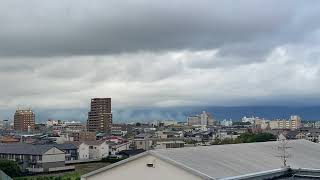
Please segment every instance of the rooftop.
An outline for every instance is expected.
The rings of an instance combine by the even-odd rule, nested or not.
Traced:
[[[282,167],[282,161],[278,156],[280,155],[280,151],[278,150],[279,142],[275,141],[274,142],[254,143],[236,144],[212,146],[191,147],[187,148],[167,149],[160,149],[152,151],[153,154],[160,157],[176,163],[215,178],[222,178],[241,175],[248,174],[270,170],[277,169]],[[289,141],[288,146],[292,147],[287,152],[292,156],[287,160],[290,167],[297,169],[302,167],[305,168],[320,169],[320,159],[314,157],[320,157],[320,144],[313,143],[305,140],[295,140],[293,141]]]
[[[41,155],[48,151],[49,150],[55,146],[51,145],[35,145],[19,143],[17,144],[0,144],[0,153],[7,154],[20,154],[37,155]]]
[[[97,170],[82,176],[85,178],[101,172],[109,170],[113,168],[134,160],[146,155],[152,155],[160,159],[185,170],[188,172],[206,179],[241,180],[239,179],[265,179],[284,180],[290,178],[294,180],[313,179],[320,179],[320,158],[314,158],[320,156],[320,144],[313,143],[305,140],[291,140],[287,145],[291,147],[288,151],[291,156],[288,160],[290,168],[282,166],[282,160],[278,157],[280,153],[279,149],[280,143],[276,141],[270,142],[221,145],[183,148],[169,149],[161,149],[149,151],[132,157],[109,166]]]

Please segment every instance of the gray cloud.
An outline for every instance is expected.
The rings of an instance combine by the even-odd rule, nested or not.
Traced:
[[[296,103],[305,105],[316,104],[319,100],[320,43],[320,28],[317,20],[320,16],[319,1],[300,2],[288,0],[280,1],[276,0],[264,1],[260,0],[236,1],[229,0],[221,1],[216,0],[186,1],[179,0],[169,1],[151,1],[141,0],[133,2],[115,1],[100,1],[88,2],[83,0],[55,1],[32,0],[27,2],[16,0],[0,1],[0,80],[1,88],[0,111],[13,110],[17,107],[24,106],[33,107],[43,113],[48,109],[54,109],[53,116],[63,116],[70,110],[77,118],[83,118],[85,113],[75,115],[78,111],[72,109],[87,109],[90,97],[112,97],[115,108],[129,108],[223,105],[223,106],[272,104],[291,105]],[[121,116],[128,117],[130,113],[123,112]],[[153,117],[161,116],[155,113]]]
[[[169,1],[150,1],[142,0],[129,3],[125,1],[102,1],[88,2],[83,0],[51,1],[32,0],[27,2],[22,2],[18,0],[1,1],[0,12],[0,55],[5,56],[54,56],[91,55],[127,52],[146,51],[160,51],[184,49],[209,49],[223,47],[221,52],[246,55],[254,53],[266,53],[262,49],[270,50],[272,45],[279,43],[290,42],[301,37],[319,27],[315,19],[320,15],[316,7],[319,2],[315,1],[302,2],[282,1],[273,0],[269,1],[255,0],[236,2],[229,0],[221,2],[209,0],[197,1],[183,1],[179,0]],[[269,46],[260,44],[268,41]],[[246,46],[246,42],[251,42]]]

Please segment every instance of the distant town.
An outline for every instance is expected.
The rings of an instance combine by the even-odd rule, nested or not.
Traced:
[[[90,170],[95,171],[98,167],[112,163],[117,162],[135,155],[151,150],[215,145],[247,143],[256,142],[275,141],[280,138],[288,140],[297,139],[304,139],[314,143],[319,143],[320,131],[320,122],[302,122],[302,118],[297,115],[293,115],[287,119],[279,119],[269,120],[258,117],[244,117],[238,121],[226,120],[216,121],[213,115],[204,111],[197,114],[191,114],[187,118],[185,122],[178,122],[174,120],[162,120],[145,123],[138,123],[119,124],[113,123],[112,117],[111,98],[95,98],[90,101],[91,107],[88,113],[88,119],[86,123],[71,121],[56,120],[50,119],[45,123],[35,124],[35,113],[30,109],[17,109],[14,114],[13,121],[3,120],[0,125],[0,159],[5,160],[11,160],[15,161],[21,170],[17,176],[27,176],[34,177],[38,175],[66,172],[69,173],[75,171],[75,177],[80,178],[81,173],[78,172],[79,164],[83,166],[86,164],[101,163]]]

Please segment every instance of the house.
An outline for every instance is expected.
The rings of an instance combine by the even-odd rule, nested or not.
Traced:
[[[131,145],[131,143],[130,142],[126,142],[118,144],[113,142],[111,142],[109,143],[108,141],[109,147],[109,153],[110,155],[114,155],[120,152],[121,151],[125,150],[129,150]]]
[[[150,139],[134,139],[132,142],[134,149],[141,149],[148,150],[152,149],[152,147],[153,141]]]
[[[287,164],[290,168],[286,166],[284,168],[282,159],[278,157],[283,152],[278,149],[280,142],[275,141],[271,142],[253,143],[235,144],[212,146],[202,146],[185,148],[167,149],[162,149],[147,151],[119,162],[84,175],[80,178],[83,180],[94,180],[113,179],[122,180],[132,178],[142,180],[147,180],[151,179],[156,180],[210,180],[218,179],[231,180],[249,180],[278,179],[282,176],[289,175],[293,172],[298,174],[304,172],[305,177],[312,175],[315,177],[320,177],[320,158],[314,158],[320,156],[320,145],[304,140],[293,140],[288,142],[289,149],[288,153],[294,155],[287,160]]]
[[[101,140],[99,141],[86,141],[78,143],[78,148],[79,160],[100,159],[110,156],[109,155],[109,144],[107,144],[105,140]]]
[[[0,144],[0,159],[13,160],[17,162],[23,171],[27,171],[36,173],[47,172],[51,172],[65,170],[70,170],[74,169],[74,166],[65,166],[65,153],[61,150],[51,145],[42,145],[20,144]]]
[[[65,160],[67,161],[78,160],[78,147],[75,145],[71,143],[66,143],[62,144],[56,144],[52,145],[52,146],[56,147],[61,150],[64,151],[65,155]]]

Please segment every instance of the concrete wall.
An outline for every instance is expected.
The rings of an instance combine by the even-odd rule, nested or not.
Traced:
[[[179,180],[200,180],[201,178],[190,173],[182,169],[172,165],[171,164],[154,157],[150,155],[147,155],[130,162],[128,162],[113,168],[97,174],[86,178],[85,180],[102,180],[109,179],[124,180],[131,179],[148,180],[152,179],[153,180],[166,180],[170,179]],[[152,162],[155,164],[155,167],[147,167],[146,164]]]
[[[43,168],[45,172],[49,171],[49,167],[50,168],[65,167],[65,163],[64,161],[61,161],[57,162],[52,162],[42,163],[42,168]]]
[[[109,145],[105,143],[102,143],[99,148],[100,152],[99,153],[100,158],[108,157],[109,153]]]
[[[80,160],[89,159],[89,146],[83,143],[79,146],[78,152],[79,156],[79,158]]]
[[[135,139],[133,142],[134,145],[136,149],[139,149],[150,150],[152,145],[152,140],[144,139]]]
[[[42,159],[42,163],[56,162],[63,161],[64,163],[65,159],[65,153],[62,151],[54,147],[52,148],[44,154],[43,153]]]

